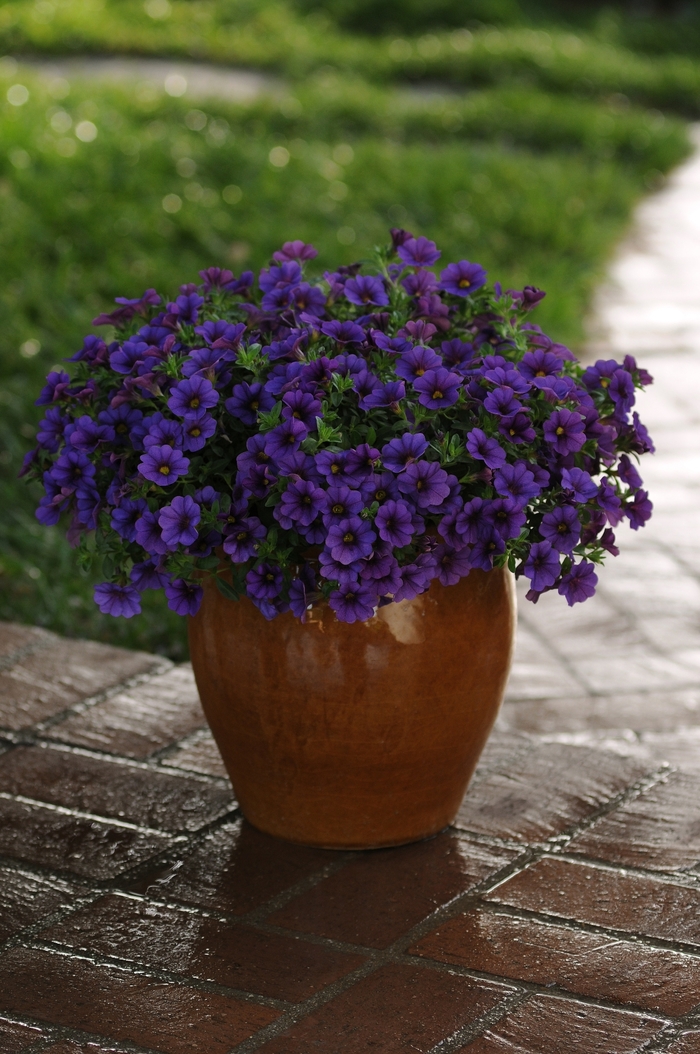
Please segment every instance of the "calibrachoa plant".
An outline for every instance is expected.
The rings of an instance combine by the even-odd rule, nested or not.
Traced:
[[[211,267],[169,303],[150,288],[140,299],[117,299],[118,309],[94,321],[116,327],[120,338],[109,344],[91,334],[71,360],[73,372],[52,371],[37,402],[47,410],[22,472],[42,480],[46,491],[36,517],[49,526],[68,516],[68,539],[79,548],[86,567],[98,560],[106,580],[94,590],[101,612],[128,617],[138,613],[143,590],[163,587],[172,610],[195,615],[202,599],[201,573],[213,575],[226,597],[248,596],[267,619],[289,610],[303,620],[311,605],[326,599],[341,621],[369,620],[379,605],[414,598],[436,580],[448,587],[475,569],[506,565],[530,581],[529,600],[555,588],[572,605],[593,595],[597,581],[595,565],[618,552],[612,528],[625,518],[637,530],[653,509],[633,461],[654,447],[634,408],[635,389],[652,382],[631,356],[583,368],[567,348],[550,340],[528,315],[545,294],[531,286],[519,291],[488,288],[482,267],[464,260],[435,270],[441,254],[432,240],[393,229],[391,248],[377,252],[374,265],[341,267],[314,280],[304,272],[317,251],[300,241],[287,242],[257,278]]]

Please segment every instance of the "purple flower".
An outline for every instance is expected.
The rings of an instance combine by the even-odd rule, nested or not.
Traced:
[[[294,418],[301,421],[309,430],[313,430],[317,427],[316,418],[322,416],[322,402],[309,393],[296,390],[286,393],[283,397],[282,417],[285,419]]]
[[[345,466],[347,455],[347,451],[335,451],[325,450],[315,455],[315,460],[316,466],[321,475],[330,483],[352,482],[346,478],[345,471]]]
[[[298,480],[289,484],[282,496],[280,503],[274,509],[275,518],[279,521],[284,529],[293,529],[296,524],[305,527],[309,526],[326,505],[326,492],[311,481]]]
[[[139,464],[139,470],[142,476],[152,482],[166,487],[181,476],[186,474],[189,468],[190,460],[182,456],[182,452],[167,445],[153,445],[143,455]]]
[[[580,537],[580,523],[576,509],[568,505],[555,508],[544,515],[540,528],[540,534],[559,552],[568,554],[572,552]]]
[[[448,481],[448,475],[437,462],[418,461],[408,465],[404,472],[399,476],[398,481],[399,490],[406,495],[420,508],[441,504],[450,494],[450,487]]]
[[[485,511],[484,518],[492,527],[496,534],[505,540],[518,537],[527,519],[520,502],[509,497],[494,500],[489,503]]]
[[[46,377],[47,382],[36,401],[34,405],[44,405],[65,398],[70,384],[70,378],[68,374],[63,371],[51,371]]]
[[[267,413],[275,404],[274,396],[267,392],[261,384],[250,384],[245,380],[238,385],[233,385],[233,393],[224,405],[232,417],[236,417],[246,425],[256,425],[258,413]]]
[[[294,616],[305,622],[308,607],[318,595],[316,591],[313,572],[306,563],[299,576],[291,581],[288,591],[289,595],[290,608]]]
[[[193,324],[197,322],[198,316],[198,310],[204,302],[203,298],[195,293],[186,294],[178,296],[174,302],[168,304],[168,312],[173,315],[177,315],[179,322]]]
[[[345,295],[351,303],[362,306],[369,304],[380,306],[388,305],[389,300],[381,277],[357,275],[359,276],[349,279],[344,286]]]
[[[410,296],[418,297],[427,296],[437,291],[438,286],[436,278],[432,271],[421,269],[402,280],[401,284]]]
[[[376,501],[380,505],[389,500],[399,499],[400,493],[394,476],[391,472],[385,471],[378,473],[374,473],[363,481],[360,485],[360,492],[365,505],[370,506]]]
[[[234,563],[244,563],[257,554],[260,543],[266,536],[266,529],[258,518],[254,516],[239,519],[231,526],[226,528],[223,543],[224,552],[229,556]]]
[[[359,573],[364,562],[360,559],[354,561],[347,565],[345,565],[334,559],[332,555],[326,549],[319,554],[320,575],[325,578],[332,581],[337,581],[342,585],[357,584]]]
[[[436,562],[437,578],[444,587],[456,584],[460,579],[467,576],[472,568],[472,564],[470,560],[470,554],[464,549],[457,551],[447,545],[441,544],[435,549],[434,556]]]
[[[578,564],[574,564],[569,572],[563,576],[558,589],[559,593],[565,597],[570,607],[578,602],[582,602],[594,595],[598,579],[592,563],[583,560]]]
[[[403,600],[411,600],[428,589],[436,568],[431,554],[422,554],[422,558],[427,558],[430,564],[429,568],[420,565],[421,556],[415,563],[407,564],[401,568],[402,584],[394,595],[394,601],[398,603]]]
[[[574,453],[581,449],[585,441],[585,423],[581,415],[564,408],[555,411],[544,424],[544,436],[547,442],[554,447],[555,451],[560,454]]]
[[[95,474],[95,467],[83,452],[75,449],[68,448],[59,457],[53,466],[50,472],[51,477],[59,487],[75,489],[91,481]]]
[[[130,576],[133,584],[136,589],[141,592],[147,589],[161,589],[170,581],[170,577],[154,560],[150,559],[133,565]]]
[[[502,554],[505,550],[505,542],[496,532],[489,535],[478,539],[476,543],[472,546],[469,556],[473,567],[488,571],[492,569],[494,557]]]
[[[138,544],[149,553],[163,555],[168,552],[168,547],[164,541],[156,513],[149,511],[144,511],[142,515],[135,523],[135,539]]]
[[[629,519],[631,528],[636,531],[645,524],[650,519],[653,509],[653,504],[649,499],[646,491],[639,489],[636,493],[632,502],[625,505],[625,513]]]
[[[419,345],[403,353],[396,364],[395,369],[396,374],[406,380],[414,381],[423,376],[430,370],[442,367],[442,358],[429,347]]]
[[[291,294],[291,302],[296,311],[305,313],[307,317],[310,316],[317,318],[323,315],[327,301],[327,297],[319,287],[313,286],[305,281],[292,289]]]
[[[196,526],[201,520],[201,511],[199,505],[189,496],[176,496],[169,505],[164,507],[160,512],[158,518],[163,540],[169,548],[173,549],[179,544],[186,546],[192,545],[198,537]]]
[[[215,433],[217,424],[215,419],[204,410],[195,415],[188,415],[183,422],[184,434],[183,444],[186,451],[193,452],[200,450],[205,446],[207,440]]]
[[[271,267],[267,270],[263,269],[259,276],[259,284],[262,291],[268,293],[277,288],[285,289],[299,284],[303,278],[301,268],[296,261],[285,260],[278,266]]]
[[[522,405],[516,397],[515,391],[509,385],[500,385],[487,395],[484,401],[484,408],[490,413],[500,417],[509,417],[515,414],[522,409]]]
[[[110,443],[114,441],[115,435],[113,427],[107,424],[99,424],[87,415],[83,415],[77,421],[70,435],[70,445],[86,453],[94,452],[100,443]]]
[[[540,493],[541,489],[527,463],[520,461],[511,466],[507,464],[496,470],[494,477],[494,485],[496,490],[500,495],[512,497],[522,506],[527,505],[528,501]]]
[[[360,407],[365,410],[385,407],[390,409],[395,412],[400,412],[399,404],[401,400],[405,398],[405,386],[403,382],[392,381],[375,388],[364,398],[360,402]]]
[[[302,422],[294,418],[290,418],[285,421],[266,434],[265,451],[270,458],[279,458],[298,450],[302,442],[308,434],[308,429]]]
[[[309,260],[314,259],[318,254],[317,250],[310,244],[305,243],[301,240],[287,241],[283,244],[282,249],[274,252],[272,257],[276,262],[281,263],[290,261]]]
[[[201,375],[196,374],[189,379],[181,381],[173,388],[168,404],[169,409],[177,416],[183,417],[188,414],[195,413],[202,409],[209,409],[217,404],[219,400],[219,394],[214,388],[211,382]]]
[[[377,377],[370,371],[365,369],[354,375],[353,385],[353,389],[359,396],[359,404],[361,408],[366,409],[365,401],[372,393],[376,388],[380,387],[381,383]]]
[[[380,451],[367,444],[363,444],[348,452],[345,464],[345,475],[356,485],[361,483],[372,475],[380,458]]]
[[[148,431],[143,437],[143,446],[147,451],[153,446],[160,446],[167,444],[178,450],[183,444],[183,429],[180,422],[170,419],[164,418],[162,414],[157,413],[143,420],[143,425],[148,427]]]
[[[330,607],[334,610],[339,621],[350,623],[357,621],[365,621],[373,617],[375,606],[377,602],[377,595],[373,588],[364,585],[347,584],[341,586],[339,590],[332,592],[328,602]]]
[[[498,428],[500,433],[511,442],[517,444],[525,444],[533,442],[536,437],[536,433],[526,412],[518,412],[511,416],[501,418]]]
[[[409,544],[414,533],[412,512],[408,505],[402,501],[389,500],[379,508],[376,515],[375,524],[380,538],[395,547],[400,548]]]
[[[351,321],[343,321],[335,320],[323,323],[320,328],[323,334],[330,337],[338,343],[362,343],[365,339],[365,332],[360,326]]]
[[[505,465],[506,455],[499,443],[494,438],[489,438],[483,430],[476,428],[467,433],[466,448],[473,458],[483,461],[487,467],[493,470],[498,469]]]
[[[328,531],[326,546],[334,560],[346,566],[359,559],[365,559],[371,555],[373,543],[376,539],[376,534],[370,523],[358,516],[351,516],[331,525]]]
[[[358,515],[362,510],[364,503],[363,497],[359,492],[344,485],[337,486],[333,485],[325,493],[325,509],[323,513],[323,522],[327,526],[349,517]]]
[[[594,482],[588,472],[577,468],[565,468],[562,472],[562,486],[564,490],[572,495],[575,501],[581,503],[585,503],[596,497],[598,493],[598,487]]]
[[[642,486],[642,480],[636,468],[632,463],[628,455],[624,454],[620,457],[617,469],[618,475],[622,481],[632,488],[636,489]]]
[[[279,596],[283,583],[283,574],[279,567],[263,562],[258,567],[250,570],[246,575],[247,592],[250,597],[261,600],[272,600]]]
[[[62,415],[59,407],[52,406],[47,411],[45,416],[39,423],[37,433],[37,442],[43,448],[51,452],[57,452],[64,434],[64,430],[69,422],[69,418]]]
[[[422,433],[405,433],[398,438],[390,440],[382,449],[381,454],[382,461],[385,467],[395,473],[399,473],[422,456],[428,448],[428,441]]]
[[[634,382],[632,376],[625,370],[619,369],[614,372],[608,388],[608,393],[615,405],[616,413],[624,418],[634,404],[635,400],[635,395]]]
[[[452,371],[464,376],[467,374],[470,363],[475,353],[475,350],[472,344],[463,342],[459,338],[455,338],[449,341],[442,342],[441,348],[444,365]]]
[[[552,587],[558,577],[560,569],[559,555],[553,548],[549,541],[535,542],[531,547],[523,569],[525,574],[530,581],[532,589],[539,593],[543,592]]]
[[[98,421],[102,424],[113,426],[116,444],[124,444],[128,442],[131,429],[139,425],[143,418],[143,412],[132,407],[127,402],[122,405],[102,411],[98,415]]]
[[[529,381],[533,381],[537,378],[555,377],[563,367],[563,360],[552,352],[539,348],[533,351],[528,351],[523,357],[517,368],[523,377]]]
[[[443,408],[455,404],[459,397],[459,390],[463,379],[458,374],[452,373],[443,367],[430,370],[413,382],[415,389],[420,392],[419,403],[433,410]]]
[[[127,585],[122,586],[112,583],[102,583],[94,587],[94,599],[100,611],[104,614],[128,618],[141,613],[141,604],[139,592],[133,586]]]
[[[417,238],[410,237],[397,247],[397,253],[405,265],[416,267],[430,266],[440,258],[441,252],[437,249],[436,244],[425,237],[421,236]]]
[[[412,346],[410,342],[402,338],[390,338],[379,330],[370,330],[370,334],[377,347],[389,354],[396,355],[402,354],[409,351]]]
[[[147,508],[147,502],[142,499],[134,501],[124,498],[112,512],[110,525],[121,537],[130,542],[136,542],[136,523]]]
[[[601,480],[601,484],[598,490],[597,504],[603,511],[607,517],[608,523],[615,525],[620,523],[623,514],[621,510],[622,503],[616,490],[609,480]]]
[[[201,604],[203,593],[202,588],[194,583],[178,578],[165,585],[165,592],[169,608],[182,616],[186,615],[193,616],[197,614]]]
[[[480,265],[471,263],[467,261],[449,264],[441,273],[440,289],[457,296],[467,297],[486,284],[487,272]]]

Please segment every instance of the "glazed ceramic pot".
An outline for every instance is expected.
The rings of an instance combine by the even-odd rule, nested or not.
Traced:
[[[499,709],[509,669],[514,635],[515,605],[512,575],[503,568],[488,572],[474,571],[454,586],[444,587],[434,580],[428,592],[412,600],[382,607],[369,622],[341,623],[325,603],[313,608],[305,625],[288,613],[267,621],[246,597],[236,602],[223,597],[212,579],[205,580],[203,606],[189,624],[191,658],[204,712],[230,775],[235,793],[246,819],[262,831],[293,842],[328,848],[366,848],[397,845],[431,836],[453,821]]]

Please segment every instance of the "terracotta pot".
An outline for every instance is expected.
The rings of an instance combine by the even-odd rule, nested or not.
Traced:
[[[434,581],[429,591],[416,599],[381,608],[373,620],[342,624],[325,604],[313,609],[305,625],[288,613],[267,622],[246,597],[237,602],[223,598],[212,579],[206,579],[202,607],[189,626],[191,657],[203,707],[245,817],[260,830],[293,842],[329,848],[365,848],[396,845],[428,837],[452,823],[498,712],[509,669],[514,634],[515,605],[512,575],[501,569],[489,572],[473,571],[456,585],[446,588]]]

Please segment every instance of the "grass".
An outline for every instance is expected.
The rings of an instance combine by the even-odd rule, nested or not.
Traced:
[[[503,17],[496,27],[438,31],[429,37],[364,39],[343,29],[340,19],[269,0],[172,0],[168,19],[154,19],[134,0],[45,3],[6,2],[0,9],[0,49],[59,51],[114,50],[203,56],[273,69],[288,79],[284,92],[246,105],[208,104],[201,109],[137,83],[129,90],[45,81],[0,59],[0,470],[0,617],[39,623],[55,630],[163,652],[177,659],[186,656],[184,625],[151,593],[142,616],[129,621],[106,619],[91,604],[92,581],[81,573],[60,531],[41,529],[32,516],[36,496],[15,477],[40,415],[32,403],[45,372],[77,348],[93,317],[119,295],[136,295],[151,284],[168,293],[209,264],[258,268],[285,237],[302,237],[320,248],[319,268],[363,258],[391,225],[405,225],[436,238],[446,259],[467,257],[481,262],[508,287],[530,282],[549,290],[536,320],[557,338],[576,345],[592,291],[637,199],[688,153],[684,122],[673,113],[694,107],[692,90],[678,103],[682,75],[695,85],[696,65],[640,55],[554,24],[548,32]],[[472,87],[467,94],[448,90],[421,96],[406,82],[436,76]],[[29,100],[18,107],[5,100],[8,87],[18,82],[29,88]],[[98,134],[88,143],[75,137],[80,122],[90,122]]]

